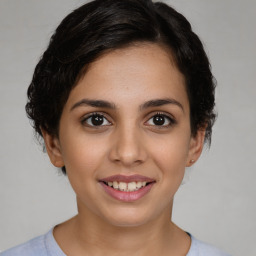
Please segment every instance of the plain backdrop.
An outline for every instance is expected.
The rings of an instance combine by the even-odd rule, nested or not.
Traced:
[[[196,33],[198,33],[205,45],[206,50],[211,60],[213,72],[218,82],[216,95],[218,118],[213,131],[213,138],[210,150],[205,150],[200,160],[191,170],[190,180],[180,188],[176,196],[173,217],[175,222],[198,238],[213,244],[236,256],[241,255],[256,256],[256,202],[255,198],[256,192],[256,99],[256,2],[251,0],[171,0],[167,2],[187,17]],[[0,143],[0,159],[1,163],[0,178],[0,250],[3,250],[46,232],[55,225],[76,214],[75,196],[66,178],[58,173],[51,165],[34,138],[32,129],[25,114],[26,92],[33,70],[48,42],[51,35],[58,24],[69,12],[85,2],[80,0],[0,0]]]

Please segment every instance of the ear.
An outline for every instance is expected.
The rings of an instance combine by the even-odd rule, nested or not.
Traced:
[[[46,149],[51,162],[54,166],[60,168],[64,166],[64,162],[62,157],[60,144],[59,139],[55,136],[51,135],[45,131],[46,130],[41,129],[43,136],[45,144]]]
[[[205,130],[198,130],[196,135],[192,137],[191,138],[189,147],[189,151],[187,161],[186,167],[190,167],[191,166],[197,161],[200,156],[203,149],[204,143],[205,134]]]

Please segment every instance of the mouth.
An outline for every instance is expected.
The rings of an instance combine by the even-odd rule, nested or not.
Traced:
[[[136,191],[150,184],[150,182],[143,181],[142,183],[141,181],[135,182],[128,182],[130,183],[114,181],[112,182],[104,182],[104,184],[116,190],[122,191],[125,192],[131,192]]]
[[[156,182],[156,181],[150,178],[144,176],[138,175],[126,176],[120,175],[116,175],[114,176],[108,177],[99,181],[102,186],[107,194],[116,199],[119,200],[127,202],[134,201],[139,199],[143,197],[150,191],[152,187]]]

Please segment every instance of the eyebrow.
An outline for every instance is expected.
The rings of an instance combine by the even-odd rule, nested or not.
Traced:
[[[94,107],[110,109],[117,109],[116,105],[113,103],[108,101],[102,100],[96,100],[86,99],[82,99],[73,105],[70,110],[71,111],[76,108],[84,105]],[[181,108],[184,113],[184,109],[181,103],[174,99],[169,98],[165,98],[163,99],[158,99],[150,100],[144,103],[139,107],[141,111],[148,108],[153,107],[157,107],[169,104],[173,104]]]
[[[116,109],[116,108],[115,104],[107,101],[101,100],[93,100],[87,99],[83,99],[79,101],[72,106],[70,110],[72,111],[74,109],[80,106],[87,105],[87,106],[103,108],[112,109]]]
[[[184,111],[184,109],[181,103],[174,99],[169,98],[166,98],[162,99],[156,99],[148,101],[141,105],[140,108],[142,110],[147,109],[145,108],[156,107],[161,106],[169,104],[173,104],[179,107]]]

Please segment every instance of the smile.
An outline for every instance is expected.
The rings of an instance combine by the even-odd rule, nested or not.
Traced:
[[[119,175],[115,175],[102,180],[100,180],[100,183],[103,187],[106,193],[112,197],[118,200],[126,202],[134,201],[139,199],[143,197],[150,191],[152,187],[155,183],[155,180],[149,178],[144,176],[137,175],[127,176]]]
[[[127,183],[123,182],[114,181],[112,182],[107,182],[107,185],[114,188],[115,189],[120,191],[129,192],[136,191],[146,186],[147,182],[146,181],[140,182],[142,181],[136,182],[131,182]]]

